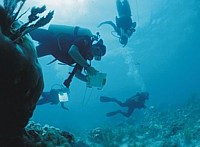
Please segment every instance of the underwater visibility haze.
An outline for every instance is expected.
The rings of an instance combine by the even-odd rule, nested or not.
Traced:
[[[101,89],[87,87],[85,83],[75,78],[71,81],[69,101],[65,104],[69,111],[63,110],[59,104],[55,105],[47,104],[37,106],[31,119],[33,121],[43,125],[47,124],[74,134],[75,138],[80,138],[92,146],[98,145],[107,146],[137,146],[141,145],[148,146],[176,145],[181,146],[191,145],[200,146],[198,139],[200,136],[200,125],[199,119],[200,113],[199,104],[191,102],[196,99],[200,100],[200,33],[200,1],[196,0],[176,0],[172,1],[166,0],[128,0],[132,13],[131,19],[137,24],[135,30],[129,40],[125,47],[119,43],[119,39],[112,33],[113,28],[108,25],[97,27],[103,21],[111,20],[114,22],[117,15],[115,0],[70,0],[64,1],[60,0],[54,1],[46,0],[39,2],[35,0],[26,0],[23,11],[32,6],[37,6],[46,5],[48,10],[54,10],[54,16],[50,23],[43,28],[47,28],[51,24],[59,24],[73,26],[81,26],[90,29],[94,34],[98,31],[106,46],[107,51],[100,61],[92,61],[92,65],[101,72],[106,74],[106,85]],[[49,91],[54,86],[62,84],[72,70],[72,67],[65,65],[60,65],[58,60],[50,65],[46,65],[55,58],[51,56],[45,56],[38,59],[43,71],[44,81],[44,91]],[[136,109],[130,117],[125,117],[119,114],[107,118],[106,113],[111,111],[120,109],[126,112],[127,108],[122,108],[114,103],[104,103],[100,102],[100,97],[105,96],[115,98],[124,102],[127,98],[134,96],[138,92],[149,92],[149,99],[145,101],[145,109]],[[117,131],[121,127],[121,139],[114,138],[109,141],[114,143],[112,144],[104,138],[94,138],[95,130],[104,133],[109,136],[113,130]],[[185,129],[192,124],[192,125],[198,128],[195,130]],[[124,135],[129,131],[129,135],[132,128],[132,139]],[[193,117],[193,122],[189,116],[184,116],[190,113]],[[85,141],[83,137],[88,137],[90,142]],[[155,142],[150,143],[149,138],[152,138]],[[154,132],[160,132],[160,136]],[[25,20],[26,16],[21,18]],[[191,113],[195,111],[195,114]],[[172,132],[167,134],[166,132]]]

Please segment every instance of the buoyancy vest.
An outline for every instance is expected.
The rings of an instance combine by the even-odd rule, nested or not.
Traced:
[[[66,42],[74,42],[72,41],[79,37],[91,37],[93,36],[90,30],[85,28],[81,28],[77,26],[73,27],[72,26],[58,25],[53,25],[53,24],[49,26],[48,30],[54,34],[54,35],[57,39],[57,43],[60,51],[63,52],[67,47],[68,49],[67,45],[68,47],[70,43],[69,44]],[[58,57],[54,56],[55,58],[54,60],[48,63],[49,64],[53,63],[54,62],[59,58],[60,61],[69,64],[67,65],[73,64],[73,63],[72,59],[71,61],[69,56],[68,58],[66,54],[65,57],[64,57],[61,59],[62,56]],[[66,60],[67,57],[69,60]]]

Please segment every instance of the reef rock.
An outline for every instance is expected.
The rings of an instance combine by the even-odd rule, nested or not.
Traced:
[[[27,33],[29,28],[28,23],[22,27],[21,23],[17,20],[15,21],[17,15],[14,13],[14,9],[18,2],[21,2],[21,7],[25,1],[19,1],[4,0],[4,7],[0,5],[0,86],[0,115],[1,119],[0,124],[0,144],[6,146],[13,145],[17,146],[18,145],[22,146],[24,142],[22,136],[24,133],[24,128],[27,124],[34,111],[38,98],[39,98],[44,86],[42,71],[37,59],[37,56],[35,51],[35,47],[30,37]],[[33,24],[31,28],[34,28]]]

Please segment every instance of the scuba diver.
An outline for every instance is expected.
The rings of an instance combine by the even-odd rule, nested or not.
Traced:
[[[126,0],[116,0],[116,8],[117,6],[118,18],[116,15],[116,25],[114,22],[110,21],[106,21],[99,24],[98,27],[103,26],[101,25],[107,24],[111,25],[114,29],[114,33],[115,31],[117,34],[116,38],[117,37],[119,38],[119,42],[124,46],[126,46],[128,42],[128,37],[129,39],[134,31],[135,33],[136,22],[132,22],[131,15],[132,17],[130,6],[128,1]]]
[[[131,97],[124,102],[122,102],[114,98],[107,97],[105,96],[101,96],[100,99],[101,102],[114,102],[120,106],[123,107],[128,107],[128,111],[126,112],[122,112],[124,111],[119,110],[112,112],[107,113],[106,116],[108,117],[113,116],[117,114],[121,114],[126,117],[130,117],[133,112],[136,108],[141,109],[141,108],[145,108],[147,107],[143,104],[146,102],[144,101],[149,99],[149,93],[147,92],[138,92],[137,94]]]
[[[59,86],[62,88],[57,89],[51,88],[50,92],[43,92],[40,99],[38,100],[37,105],[42,105],[50,103],[52,105],[58,105],[56,104],[60,103],[62,108],[66,110],[70,110],[68,108],[64,106],[64,103],[68,101],[69,99],[68,95],[69,93],[69,89],[66,88],[61,85]]]
[[[83,67],[86,70],[87,74],[92,75],[96,75],[98,72],[95,68],[91,66],[91,60],[95,59],[96,60],[100,61],[102,56],[104,56],[106,52],[106,47],[103,43],[103,40],[98,38],[100,36],[97,32],[97,35],[93,35],[89,29],[76,26],[75,27],[71,26],[59,25],[50,25],[48,29],[49,30],[43,29],[37,29],[31,32],[30,34],[33,40],[38,41],[40,45],[36,46],[36,48],[37,53],[38,57],[42,57],[44,56],[51,55],[55,57],[55,58],[56,59],[49,63],[49,64],[57,60],[67,65],[74,66],[74,69],[71,75],[71,76],[70,80],[66,79],[63,84],[68,88],[69,88],[69,84],[74,74],[78,79],[87,82],[87,78],[86,75],[82,74]],[[86,61],[90,60],[90,64]]]

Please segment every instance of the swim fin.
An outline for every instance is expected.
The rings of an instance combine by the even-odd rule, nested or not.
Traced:
[[[106,21],[101,23],[97,26],[100,27],[105,24],[111,25],[116,32],[118,32],[118,29],[116,25],[111,21]]]
[[[113,101],[113,98],[105,97],[106,96],[101,96],[100,98],[100,102],[109,102]]]

